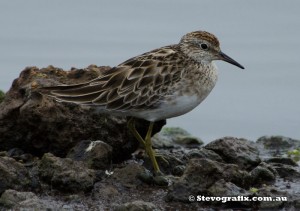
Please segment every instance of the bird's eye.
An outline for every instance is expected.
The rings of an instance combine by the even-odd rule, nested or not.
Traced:
[[[200,46],[203,50],[207,50],[208,49],[208,45],[204,43],[200,44]]]

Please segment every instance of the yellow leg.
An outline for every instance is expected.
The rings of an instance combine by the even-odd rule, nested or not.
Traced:
[[[128,122],[127,126],[128,126],[129,129],[135,137],[143,146],[145,149],[145,142],[143,138],[142,138],[138,132],[135,127],[135,122],[134,118],[131,118]]]
[[[146,151],[146,152],[150,158],[155,172],[160,174],[160,170],[157,162],[155,157],[155,153],[153,149],[152,150],[152,145],[151,138],[154,122],[150,122],[150,124],[146,135],[145,140],[142,138],[138,132],[135,127],[135,122],[134,118],[131,118],[128,122],[128,127],[135,137],[144,147]]]
[[[145,147],[146,151],[150,158],[155,172],[158,173],[160,173],[160,170],[158,164],[156,160],[155,153],[152,147],[151,137],[153,128],[154,122],[150,122],[150,123],[147,134],[146,133],[145,142]]]

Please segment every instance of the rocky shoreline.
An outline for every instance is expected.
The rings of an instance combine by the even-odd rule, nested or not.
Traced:
[[[164,175],[152,175],[151,163],[135,139],[128,130],[125,117],[117,117],[106,114],[97,114],[91,107],[82,107],[68,103],[59,103],[37,91],[39,87],[60,84],[70,84],[83,82],[95,78],[104,70],[109,68],[92,65],[84,69],[72,68],[69,72],[52,66],[40,69],[33,67],[26,68],[13,83],[11,89],[4,95],[0,96],[0,139],[0,210],[157,210],[206,210],[223,209],[254,210],[267,209],[284,210],[289,209],[296,210],[300,208],[300,171],[299,167],[300,151],[300,141],[282,136],[261,137],[255,142],[241,138],[224,137],[204,145],[200,139],[179,128],[162,128],[166,122],[162,121],[156,124],[152,139],[154,147],[159,155],[158,161]],[[142,135],[146,133],[148,122],[139,119],[136,127]],[[254,201],[254,197],[272,197],[273,201]],[[211,197],[209,202],[205,197]]]

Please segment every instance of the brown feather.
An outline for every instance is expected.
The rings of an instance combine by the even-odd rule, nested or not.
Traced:
[[[100,106],[104,106],[109,110],[119,110],[123,111],[127,110],[136,109],[142,105],[151,106],[155,105],[170,87],[170,85],[175,83],[180,80],[180,74],[184,66],[171,69],[171,67],[177,66],[178,61],[165,61],[164,58],[172,56],[173,57],[178,57],[177,54],[179,50],[177,45],[163,47],[165,49],[157,49],[134,58],[130,59],[115,67],[106,71],[99,77],[87,83],[68,86],[59,86],[48,88],[57,99],[63,101],[73,102],[81,104],[92,104]]]

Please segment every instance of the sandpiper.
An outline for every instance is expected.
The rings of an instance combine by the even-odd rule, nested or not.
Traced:
[[[182,37],[179,43],[159,48],[132,58],[106,71],[99,77],[86,83],[71,85],[64,85],[45,88],[51,91],[49,95],[60,101],[70,102],[82,105],[88,105],[97,106],[97,111],[102,112],[144,119],[150,122],[147,134],[144,139],[135,128],[135,122],[133,118],[128,122],[129,128],[136,138],[141,142],[152,162],[155,173],[160,171],[151,142],[151,138],[154,122],[182,115],[192,110],[206,98],[216,84],[217,78],[217,69],[213,61],[216,60],[222,60],[243,69],[245,68],[220,50],[220,44],[218,40],[213,34],[203,31],[196,31],[188,33]]]

